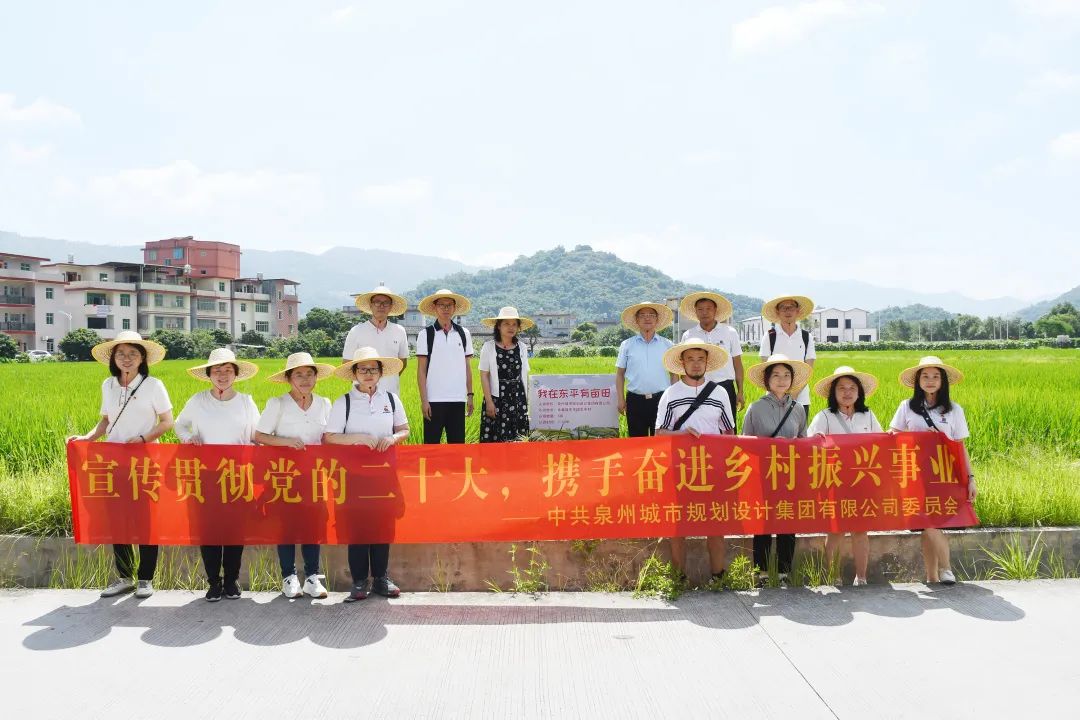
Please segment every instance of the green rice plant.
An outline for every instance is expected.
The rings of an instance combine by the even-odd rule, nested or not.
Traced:
[[[248,590],[254,592],[277,591],[281,588],[281,577],[279,560],[275,548],[271,547],[259,547],[257,548],[247,548],[248,558],[246,563],[248,572]]]
[[[794,561],[790,584],[795,587],[820,587],[837,585],[840,581],[839,563],[830,561],[824,552],[816,551],[801,553]]]
[[[1031,548],[1025,549],[1021,537],[1016,533],[1005,543],[1002,552],[996,552],[985,547],[980,548],[994,564],[988,575],[989,579],[1008,580],[1032,580],[1040,578],[1040,567],[1044,549],[1040,533],[1031,544]]]
[[[75,545],[73,550],[61,553],[55,564],[50,571],[49,588],[97,589],[106,587],[114,577],[114,557],[110,546],[89,546]]]
[[[207,582],[198,552],[195,547],[177,546],[164,546],[160,548],[157,568],[153,582],[156,588],[164,590],[178,590],[197,591],[206,588]]]

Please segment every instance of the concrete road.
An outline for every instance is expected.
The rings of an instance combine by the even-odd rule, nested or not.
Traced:
[[[338,593],[323,601],[292,601],[265,592],[211,605],[190,592],[159,592],[150,599],[101,599],[92,591],[0,590],[0,678],[4,718],[347,718],[740,718],[995,718],[1080,716],[1080,581],[966,583],[949,589],[918,584],[818,590],[789,589],[742,593],[694,593],[671,603],[622,595],[555,593],[535,597],[476,593],[411,593],[392,601],[375,598],[347,606]]]

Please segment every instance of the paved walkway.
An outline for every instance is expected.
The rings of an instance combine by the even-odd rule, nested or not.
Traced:
[[[1077,717],[1080,702],[1080,581],[1040,581],[1027,583],[969,583],[946,589],[915,584],[836,590],[784,589],[752,593],[690,594],[671,604],[621,595],[554,593],[538,597],[472,593],[412,593],[392,602],[379,598],[345,606],[339,593],[324,601],[291,601],[265,592],[211,605],[189,592],[160,592],[148,600],[102,600],[89,591],[0,591],[0,680],[4,689],[2,715],[9,718],[316,718],[573,717],[596,718],[932,718]]]

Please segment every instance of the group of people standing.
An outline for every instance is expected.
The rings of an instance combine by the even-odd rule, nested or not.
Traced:
[[[408,301],[383,285],[354,297],[358,308],[371,316],[347,333],[341,366],[319,363],[307,353],[295,353],[267,380],[289,386],[285,393],[269,399],[261,414],[251,395],[238,392],[233,385],[256,376],[259,368],[225,348],[215,349],[206,362],[187,369],[191,376],[211,386],[190,398],[174,421],[168,391],[149,369],[165,357],[165,348],[129,330],[93,348],[93,358],[108,366],[111,374],[103,383],[99,423],[89,432],[72,439],[152,444],[172,428],[182,443],[302,447],[320,444],[361,445],[382,453],[409,437],[409,424],[399,392],[400,376],[411,356],[405,328],[388,318],[404,314]],[[636,333],[620,345],[616,361],[616,394],[631,437],[658,434],[737,434],[737,411],[745,406],[745,378],[766,392],[746,409],[741,435],[788,438],[883,431],[866,401],[878,387],[877,378],[845,366],[817,382],[813,389],[829,403],[809,424],[809,385],[815,357],[812,335],[798,326],[814,309],[809,297],[785,296],[765,302],[761,314],[774,325],[761,339],[760,362],[744,371],[738,334],[728,323],[733,305],[719,293],[697,292],[683,298],[679,311],[698,320],[675,344],[658,333],[673,323],[673,311],[662,303],[641,302],[624,309],[621,322]],[[469,299],[443,288],[419,301],[419,311],[435,319],[416,336],[416,371],[425,443],[465,443],[465,420],[474,410],[471,334],[453,319],[471,312]],[[514,442],[529,432],[526,386],[530,359],[519,334],[535,324],[509,305],[482,323],[493,330],[480,352],[479,371],[482,393],[481,442]],[[938,431],[957,441],[969,435],[963,411],[950,397],[950,387],[962,381],[962,372],[929,356],[899,377],[914,393],[897,408],[890,431]],[[364,600],[371,592],[394,598],[401,592],[389,576],[389,544],[352,544],[347,551],[353,587],[345,602]],[[158,547],[140,544],[138,564],[131,545],[116,544],[114,550],[118,579],[101,593],[105,598],[133,591],[138,598],[151,595]],[[284,595],[326,597],[318,544],[301,544],[304,582],[300,583],[293,543],[278,547]],[[243,545],[200,547],[208,580],[207,601],[240,597],[239,577]],[[754,564],[764,572],[772,561],[783,579],[792,569],[795,535],[767,536],[754,537]],[[928,582],[954,583],[947,540],[940,530],[926,529],[922,539]],[[866,533],[854,533],[855,585],[866,584],[869,545]],[[333,401],[314,392],[318,382],[332,374],[352,384],[348,392]],[[727,565],[724,537],[710,537],[707,541],[713,575],[721,578]],[[685,539],[670,538],[673,564],[685,569]],[[841,537],[829,535],[826,549],[836,553]],[[969,478],[969,497],[975,499],[974,475]]]

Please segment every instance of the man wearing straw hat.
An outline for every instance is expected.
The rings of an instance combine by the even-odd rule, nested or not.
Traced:
[[[446,289],[442,289],[420,301],[418,308],[422,314],[436,317],[434,322],[419,333],[416,341],[417,367],[417,380],[424,419],[424,444],[439,444],[445,431],[447,443],[465,443],[465,418],[473,413],[473,394],[471,363],[473,352],[471,335],[467,329],[452,320],[456,316],[469,314],[471,302],[463,296]]]
[[[714,292],[702,291],[686,295],[680,303],[680,316],[685,317],[697,317],[698,324],[686,330],[682,336],[681,341],[699,340],[717,345],[725,351],[728,358],[724,365],[706,375],[706,380],[715,381],[727,391],[732,410],[740,409],[744,406],[742,350],[738,332],[726,322],[732,317],[733,305],[724,296]]]
[[[359,347],[374,347],[381,356],[398,358],[402,360],[402,370],[407,363],[409,355],[409,345],[406,331],[402,325],[389,321],[389,316],[402,316],[407,310],[407,300],[381,284],[370,292],[355,295],[355,304],[357,308],[371,316],[370,320],[355,325],[347,334],[343,349],[343,362],[351,361]],[[379,389],[400,394],[399,381],[399,374],[386,374],[380,380]]]
[[[684,341],[670,348],[663,356],[664,367],[672,374],[682,376],[680,381],[665,389],[660,398],[655,426],[657,434],[688,434],[692,436],[734,434],[733,410],[730,404],[727,390],[715,381],[707,379],[710,372],[715,372],[727,362],[727,351],[713,344],[705,341]],[[721,580],[726,570],[726,546],[723,536],[707,537],[711,573],[714,580]],[[685,537],[673,537],[669,539],[673,564],[685,577],[686,559]]]
[[[784,295],[770,300],[764,304],[761,311],[764,319],[772,323],[772,327],[762,335],[759,352],[762,362],[767,361],[773,354],[780,354],[792,359],[800,360],[812,369],[816,358],[813,336],[809,331],[801,329],[797,323],[813,314],[814,302],[806,296]],[[803,407],[805,417],[809,418],[810,397],[808,385],[804,385],[795,399],[797,403]]]
[[[660,396],[676,379],[665,368],[663,361],[664,353],[673,346],[671,341],[657,334],[661,330],[671,325],[673,320],[673,312],[663,303],[642,302],[626,308],[621,315],[622,325],[638,333],[621,343],[616,362],[616,392],[619,412],[626,415],[628,437],[643,437],[655,434],[655,426]]]

